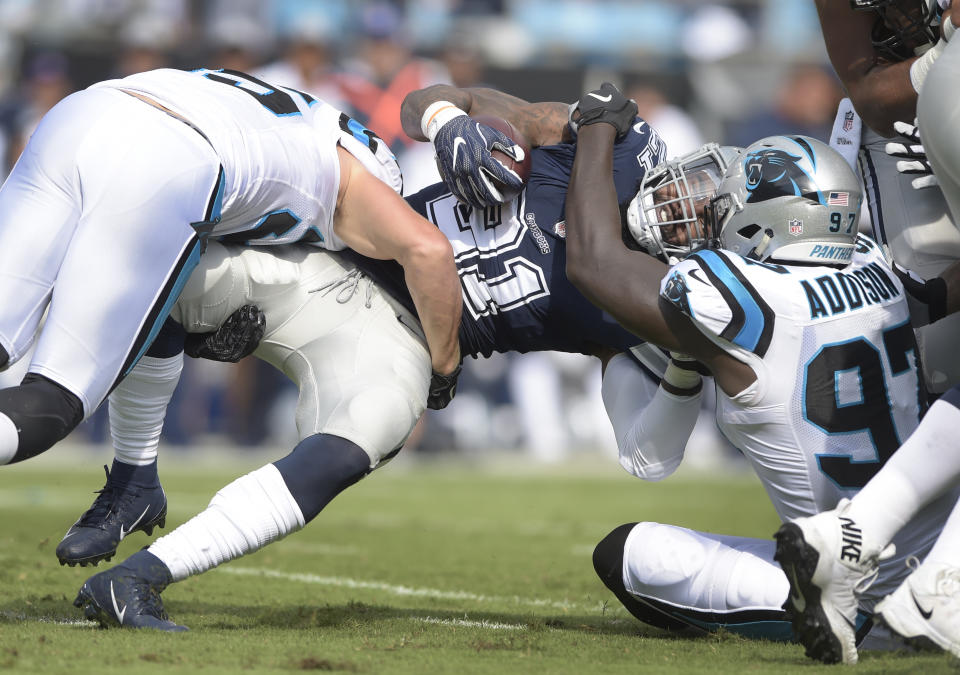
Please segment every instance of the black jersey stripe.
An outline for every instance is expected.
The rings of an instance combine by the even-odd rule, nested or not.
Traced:
[[[753,285],[722,251],[704,251],[695,256],[698,263],[731,309],[732,319],[721,333],[720,337],[751,351],[762,358],[769,348],[775,323],[775,314]]]
[[[134,366],[148,349],[161,329],[181,291],[197,264],[204,245],[198,236],[193,234],[170,273],[162,289],[146,317],[139,332],[125,358],[119,374],[109,390],[112,391]]]
[[[874,231],[874,238],[884,245],[888,243],[883,220],[883,206],[876,167],[868,150],[863,148],[860,153],[860,166],[865,182],[869,182],[869,186],[873,200],[868,199],[868,204]]]

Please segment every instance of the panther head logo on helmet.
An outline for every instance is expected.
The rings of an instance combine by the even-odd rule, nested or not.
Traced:
[[[746,179],[746,187],[748,191],[747,202],[757,202],[784,196],[800,196],[821,202],[819,190],[813,180],[799,164],[801,157],[780,149],[764,148],[747,154],[743,162]]]

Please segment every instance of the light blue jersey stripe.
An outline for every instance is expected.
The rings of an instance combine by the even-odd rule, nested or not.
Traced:
[[[765,326],[766,320],[760,307],[748,289],[733,274],[727,265],[715,251],[705,250],[696,254],[699,259],[705,263],[713,274],[723,283],[733,296],[744,313],[744,324],[731,342],[751,351],[755,351]]]

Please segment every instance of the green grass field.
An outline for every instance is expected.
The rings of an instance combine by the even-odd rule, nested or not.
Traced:
[[[837,670],[806,660],[799,646],[748,641],[732,635],[682,639],[639,625],[595,577],[590,559],[593,546],[616,525],[636,520],[658,520],[704,530],[767,537],[777,528],[776,517],[753,476],[714,476],[683,473],[660,484],[645,484],[626,475],[611,458],[591,456],[561,467],[545,468],[508,461],[426,462],[400,458],[347,491],[306,529],[258,553],[168,588],[163,597],[171,617],[193,629],[184,635],[96,628],[71,604],[77,590],[94,569],[60,567],[53,553],[61,535],[92,499],[92,491],[102,484],[107,451],[60,447],[35,461],[0,470],[0,669],[20,673],[263,672],[324,671],[355,673],[813,673]],[[170,504],[166,532],[202,508],[221,485],[271,458],[219,453],[166,454],[160,465]],[[945,655],[865,654],[855,672],[949,672],[957,666]],[[145,545],[149,539],[139,532],[121,544],[121,559]]]

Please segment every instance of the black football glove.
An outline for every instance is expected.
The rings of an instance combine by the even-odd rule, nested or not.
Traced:
[[[921,189],[939,185],[938,179],[934,174],[921,140],[918,128],[914,124],[898,121],[893,124],[897,133],[905,139],[908,143],[890,142],[885,145],[886,153],[898,159],[896,165],[898,172],[907,175],[914,175],[911,184],[914,189]]]
[[[460,115],[445,123],[437,132],[433,140],[440,172],[445,184],[460,201],[476,208],[482,208],[505,202],[504,193],[515,193],[523,187],[523,182],[517,173],[509,169],[491,155],[491,151],[497,149],[519,162],[525,158],[524,150],[507,136],[496,129],[480,123],[466,115]]]
[[[901,266],[894,261],[890,266],[903,285],[907,293],[907,299],[912,322],[916,326],[926,325],[937,321],[946,315],[947,301],[946,303],[947,288],[945,280],[941,276],[926,280],[920,277],[910,270]]]
[[[572,130],[576,133],[580,127],[601,122],[611,124],[617,130],[617,140],[621,140],[630,130],[634,124],[639,110],[635,101],[627,98],[611,83],[605,82],[599,89],[591,91],[583,95],[579,101],[571,105],[569,111],[569,122]]]
[[[235,363],[255,351],[264,335],[266,326],[265,315],[256,305],[245,305],[231,314],[216,332],[188,334],[184,350],[187,355],[194,358],[204,358],[210,360]]]
[[[439,410],[445,408],[453,399],[456,393],[457,388],[458,378],[461,372],[461,365],[458,365],[454,371],[446,376],[433,371],[428,392],[427,407],[433,410]]]

